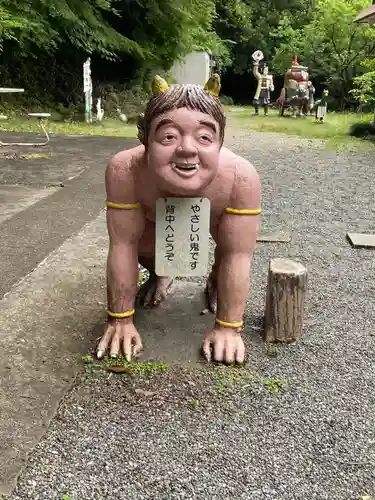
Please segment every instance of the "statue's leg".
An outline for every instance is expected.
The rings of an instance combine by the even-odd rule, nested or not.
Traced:
[[[259,104],[257,102],[253,102],[253,105],[255,110],[253,114],[251,115],[255,116],[258,116],[259,114]]]
[[[211,271],[207,279],[205,292],[206,298],[206,304],[208,309],[215,314],[217,307],[217,274],[219,265],[219,261],[220,257],[216,246],[214,257],[214,263]]]
[[[138,249],[138,260],[141,265],[149,271],[150,275],[149,279],[141,286],[138,292],[138,297],[141,305],[145,307],[156,307],[165,300],[170,290],[173,281],[174,280],[168,277],[160,277],[155,274],[155,223],[146,219],[146,223],[144,232],[139,242]]]
[[[264,116],[268,116],[268,111],[269,107],[268,104],[265,104],[264,107]]]

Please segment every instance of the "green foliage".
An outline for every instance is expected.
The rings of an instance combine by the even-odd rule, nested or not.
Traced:
[[[353,23],[354,18],[370,0],[175,0],[87,0],[0,0],[0,53],[2,50],[1,85],[26,87],[27,96],[17,96],[18,99],[30,98],[44,102],[52,100],[62,103],[66,107],[72,104],[82,106],[82,63],[88,55],[92,55],[94,88],[112,86],[114,91],[103,91],[110,109],[119,99],[131,114],[141,108],[152,77],[156,72],[166,76],[173,63],[192,51],[211,50],[216,58],[216,69],[223,74],[228,67],[234,75],[245,75],[252,70],[252,53],[260,48],[275,77],[282,76],[296,53],[301,62],[309,66],[313,83],[326,86],[334,98],[344,101],[359,99],[370,104],[372,79],[371,72],[375,70],[375,30],[366,25]],[[230,96],[224,96],[223,101],[230,103]],[[131,98],[120,98],[126,92]],[[133,86],[141,90],[132,93]],[[355,88],[350,92],[353,80]]]
[[[358,77],[354,78],[354,83],[355,87],[349,91],[360,103],[365,105],[375,103],[375,71],[370,71]]]
[[[118,0],[115,5],[119,17],[113,21],[121,33],[135,41],[147,55],[147,60],[142,61],[142,68],[144,72],[155,69],[168,70],[174,61],[179,59],[192,51],[212,49],[220,51],[220,42],[216,34],[212,29],[212,22],[215,15],[215,4],[213,0],[175,0],[171,2],[167,0]]]
[[[226,50],[222,59],[222,66],[227,67],[233,65],[236,73],[242,73],[247,70],[249,57],[252,55],[248,53],[249,43],[252,38],[252,7],[242,0],[216,0],[216,16],[213,24],[215,31],[221,39]]]
[[[252,70],[252,53],[256,50],[263,50],[266,62],[271,62],[276,49],[274,41],[269,35],[270,31],[276,30],[280,22],[286,15],[294,27],[299,27],[307,21],[311,6],[311,0],[264,0],[260,2],[256,0],[216,0],[216,6],[217,16],[214,23],[214,29],[228,49],[229,55],[226,65],[232,65],[235,74],[243,74]]]
[[[137,43],[116,31],[106,19],[109,13],[115,14],[111,4],[111,0],[34,0],[31,4],[30,0],[0,0],[0,18],[1,22],[0,43],[7,39],[15,40],[25,50],[30,50],[30,45],[48,51],[56,50],[58,46],[65,42],[89,54],[96,51],[104,57],[113,58],[119,53],[125,52],[145,57],[145,53]]]
[[[367,25],[353,23],[354,18],[358,12],[368,4],[367,0],[317,0],[309,22],[306,26],[295,28],[290,17],[286,15],[279,23],[278,29],[274,31],[273,36],[278,45],[274,60],[274,66],[280,75],[290,66],[294,54],[299,55],[299,61],[309,67],[311,77],[327,86],[331,94],[344,99],[348,94],[352,80],[363,71],[360,62],[375,50],[375,31]]]

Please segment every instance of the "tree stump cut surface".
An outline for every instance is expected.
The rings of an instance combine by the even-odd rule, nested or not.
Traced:
[[[307,286],[307,270],[302,264],[288,259],[276,258],[270,261],[268,277],[268,285],[266,302],[265,317],[264,340],[267,342],[293,342],[299,340],[302,335],[304,309]]]

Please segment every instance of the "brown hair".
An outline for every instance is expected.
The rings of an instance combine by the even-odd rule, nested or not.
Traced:
[[[176,109],[183,108],[183,107],[210,115],[219,125],[219,131],[221,146],[223,142],[226,120],[224,109],[219,98],[204,90],[202,86],[191,84],[185,84],[183,85],[170,85],[167,91],[152,95],[147,104],[144,114],[140,115],[137,126],[138,128],[138,137],[143,144],[147,147],[149,130],[152,120],[161,114]]]

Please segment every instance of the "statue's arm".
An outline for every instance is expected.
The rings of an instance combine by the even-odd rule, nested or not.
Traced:
[[[242,322],[250,280],[250,272],[252,260],[258,234],[260,219],[259,211],[261,202],[261,192],[259,175],[254,167],[247,161],[239,158],[230,205],[232,209],[246,210],[255,214],[244,213],[242,214],[224,213],[220,223],[217,242],[219,257],[218,275],[217,318],[223,321],[232,322]]]
[[[107,292],[108,308],[111,312],[120,313],[132,310],[134,306],[138,282],[138,243],[144,229],[145,220],[143,212],[138,203],[136,196],[134,174],[132,166],[131,152],[126,151],[114,156],[107,166],[105,178],[107,201],[122,205],[134,205],[140,207],[127,209],[107,207],[107,227],[109,238],[109,248],[107,262]],[[132,322],[132,315],[128,320]]]
[[[273,92],[274,92],[274,84],[272,75],[270,75],[270,91]]]
[[[253,74],[256,79],[259,80],[261,79],[261,74],[259,72],[259,65],[258,63],[254,63],[253,66]]]

